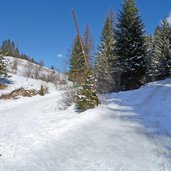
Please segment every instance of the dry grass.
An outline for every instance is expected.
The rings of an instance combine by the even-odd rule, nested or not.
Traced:
[[[0,83],[0,90],[3,90],[7,88],[7,85],[3,84]]]
[[[10,93],[4,94],[1,95],[0,98],[1,99],[7,100],[12,99],[17,99],[22,96],[23,97],[31,97],[36,95],[40,93],[38,91],[33,89],[29,90],[27,90],[21,87],[21,88],[15,90]]]

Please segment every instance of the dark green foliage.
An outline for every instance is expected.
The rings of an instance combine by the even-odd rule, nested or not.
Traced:
[[[42,84],[39,91],[39,95],[44,96],[45,95],[44,90],[44,88]]]
[[[171,59],[170,42],[171,30],[171,26],[169,24],[167,20],[163,20],[161,24],[161,27],[159,29],[159,37],[160,43],[158,43],[158,47],[160,49],[161,47],[162,51],[161,49],[161,54],[159,55],[161,58],[160,64],[161,64],[160,68],[166,73],[165,74],[165,76],[166,78],[171,76]],[[163,69],[161,68],[165,68],[165,70]],[[164,77],[164,74],[163,75]]]
[[[157,27],[154,36],[154,42],[152,50],[151,61],[151,67],[150,69],[151,73],[150,73],[153,78],[151,81],[164,79],[171,76],[171,52],[169,48],[170,48],[170,42],[171,28],[167,20],[163,20],[160,26]]]
[[[166,69],[161,69],[161,64],[165,61],[162,59],[165,59],[161,56],[161,52],[162,48],[158,49],[158,45],[160,42],[159,37],[160,31],[159,27],[157,27],[154,34],[154,41],[153,46],[151,52],[151,57],[150,55],[151,59],[149,65],[151,66],[149,70],[151,78],[150,82],[151,81],[154,81],[159,80],[165,78],[165,72],[164,70]]]
[[[114,50],[115,45],[114,34],[113,14],[111,11],[110,13],[106,19],[101,35],[100,40],[100,44],[98,47],[98,53],[97,55],[95,67],[96,71],[97,87],[99,92],[108,92],[113,90],[114,89],[114,85],[115,83],[113,73],[116,56],[115,57]]]
[[[90,70],[86,70],[83,77],[83,82],[82,87],[83,88],[79,89],[78,94],[76,98],[77,109],[81,111],[84,111],[88,109],[95,108],[98,104],[99,103],[98,100],[97,91],[96,93],[94,78]]]
[[[147,49],[146,62],[147,69],[146,70],[146,78],[147,82],[151,82],[156,80],[156,76],[159,75],[158,60],[158,58],[155,58],[153,54],[155,46],[154,45],[155,40],[156,38],[156,34],[157,30],[156,30],[154,35],[155,36],[151,37],[146,36]]]
[[[10,56],[23,59],[27,60],[33,63],[38,64],[34,59],[34,58],[29,57],[28,55],[22,54],[20,52],[18,48],[16,48],[15,43],[9,39],[7,39],[3,41],[1,47],[1,51],[4,56]]]
[[[145,75],[145,69],[146,71],[145,62],[146,48],[145,44],[144,29],[144,25],[139,15],[138,14],[138,10],[136,6],[135,5],[135,0],[125,0],[123,5],[122,6],[122,10],[119,15],[118,20],[117,28],[115,32],[116,42],[116,51],[119,58],[119,64],[121,71],[121,86],[123,90],[125,90],[134,89],[139,87],[142,85],[142,81]]]
[[[48,93],[48,87],[41,85],[39,92],[39,95],[43,96]]]
[[[72,82],[82,83],[82,77],[84,72],[85,66],[84,56],[82,51],[81,46],[79,39],[79,37],[77,36],[74,42],[74,43],[71,54],[70,59],[70,65],[69,76],[69,80],[74,81]]]
[[[5,40],[2,42],[1,50],[2,52],[5,56],[9,56],[20,57],[20,54],[18,48],[16,48],[14,42],[9,39]]]
[[[54,66],[52,65],[50,69],[55,70]]]
[[[150,35],[146,35],[145,38],[146,45],[146,49],[147,53],[150,52],[153,47],[154,37],[153,35],[148,36]]]
[[[170,27],[169,40],[169,50],[170,54],[168,58],[167,59],[167,68],[168,72],[167,70],[168,74],[167,72],[168,77],[171,77],[171,25],[170,23]]]
[[[20,58],[28,60],[29,58],[27,55],[23,54],[22,55],[21,53]]]

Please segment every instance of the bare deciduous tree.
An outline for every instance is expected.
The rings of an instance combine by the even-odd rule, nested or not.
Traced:
[[[26,68],[25,71],[25,76],[27,77],[26,82],[28,79],[29,78],[32,76],[32,72],[31,72],[33,68],[33,65],[29,62],[28,62],[25,67]]]
[[[17,72],[18,63],[18,59],[16,58],[14,58],[14,60],[12,64],[12,67],[11,67],[14,73],[16,74]]]

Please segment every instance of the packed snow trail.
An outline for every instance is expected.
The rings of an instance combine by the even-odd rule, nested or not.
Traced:
[[[60,92],[42,97],[37,96],[32,98],[23,98],[15,101],[3,102],[0,106],[0,171],[171,171],[171,106],[171,80],[167,80],[160,82],[150,84],[138,90],[111,94],[110,100],[110,104],[100,106],[95,109],[89,110],[81,114],[77,114],[71,108],[65,111],[59,111],[56,106],[60,105],[61,96]]]

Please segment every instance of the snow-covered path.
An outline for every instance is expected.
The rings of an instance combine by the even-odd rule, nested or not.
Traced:
[[[171,80],[150,84],[138,90],[110,95],[111,103],[88,111],[81,114],[76,113],[70,109],[64,111],[60,111],[56,109],[61,97],[61,93],[51,94],[44,97],[23,98],[16,101],[4,102],[0,105],[0,171],[91,171],[171,171],[171,106],[171,84],[168,84]]]

